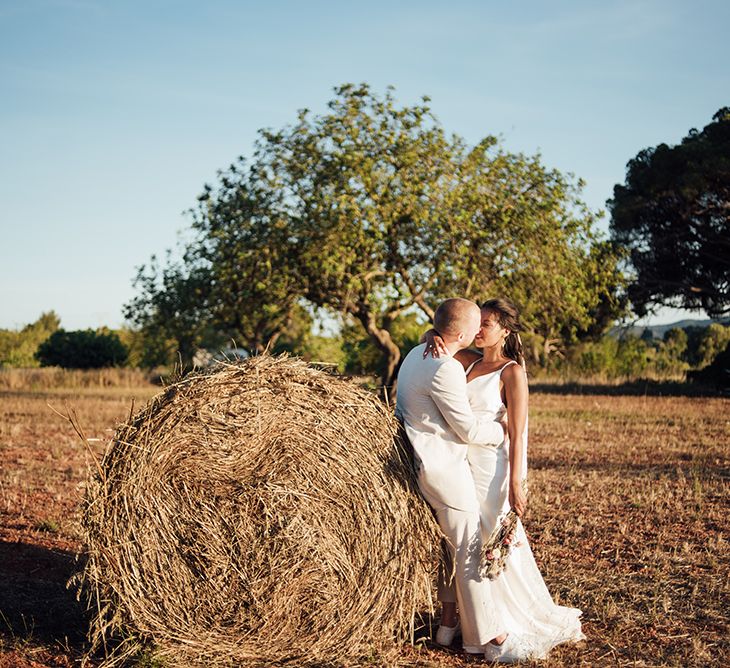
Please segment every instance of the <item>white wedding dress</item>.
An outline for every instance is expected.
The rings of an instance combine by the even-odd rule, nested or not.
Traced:
[[[581,629],[581,610],[555,605],[536,564],[522,524],[518,522],[514,546],[508,558],[505,571],[494,580],[485,581],[491,589],[498,619],[502,620],[506,629],[518,643],[520,658],[544,658],[551,649],[560,643],[585,639]],[[507,441],[498,447],[474,445],[468,445],[468,458],[480,503],[480,518],[482,525],[482,537],[485,542],[497,524],[509,510],[509,445]],[[503,368],[517,362],[510,362],[497,371],[476,377],[467,383],[469,401],[476,416],[482,417],[486,415],[498,416],[506,411],[500,392],[500,378]],[[523,473],[527,475],[527,425],[524,436]]]

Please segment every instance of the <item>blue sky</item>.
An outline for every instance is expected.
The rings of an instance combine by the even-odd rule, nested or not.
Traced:
[[[690,128],[705,126],[718,108],[730,104],[730,3],[717,1],[519,2],[401,1],[354,3],[313,1],[225,2],[54,0],[0,0],[0,327],[19,327],[53,308],[67,329],[122,325],[121,305],[132,297],[135,268],[174,245],[188,223],[182,212],[194,205],[202,186],[239,154],[249,155],[258,127],[279,127],[294,120],[298,108],[322,111],[336,84],[365,81],[381,92],[392,83],[401,102],[410,105],[426,94],[444,127],[474,143],[487,134],[500,134],[507,149],[542,154],[544,163],[585,179],[584,197],[593,209],[603,208],[615,183],[623,181],[626,162],[644,147],[680,141]],[[653,321],[664,322],[683,314],[663,310]]]

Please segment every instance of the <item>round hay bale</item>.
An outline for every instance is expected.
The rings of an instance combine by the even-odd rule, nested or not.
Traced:
[[[83,522],[87,560],[81,577],[93,614],[91,633],[95,646],[103,645],[114,659],[122,659],[151,643],[157,654],[179,665],[228,665],[293,660],[299,665],[337,664],[363,657],[393,657],[397,644],[410,636],[415,612],[429,605],[432,574],[440,553],[439,533],[429,509],[418,495],[394,417],[373,394],[294,358],[259,356],[238,364],[220,364],[208,373],[189,376],[160,394],[118,430],[88,488]]]

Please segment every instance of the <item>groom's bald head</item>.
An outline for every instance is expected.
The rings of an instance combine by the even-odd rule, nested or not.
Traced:
[[[469,300],[461,298],[452,298],[446,300],[439,305],[434,315],[434,327],[442,337],[456,338],[461,334],[468,339],[466,346],[470,344],[479,329],[480,321],[480,310],[477,304]]]

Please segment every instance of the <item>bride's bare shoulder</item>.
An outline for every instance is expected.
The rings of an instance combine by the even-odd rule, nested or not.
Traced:
[[[518,362],[514,364],[509,364],[502,369],[501,378],[505,384],[509,384],[518,387],[527,387],[527,380],[525,370]]]
[[[469,349],[462,349],[454,354],[454,358],[461,363],[465,370],[472,364],[481,358],[481,354],[473,350]]]

